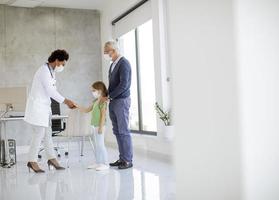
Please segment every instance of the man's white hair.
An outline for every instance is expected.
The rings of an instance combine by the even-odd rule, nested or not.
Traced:
[[[118,53],[120,52],[120,50],[119,46],[117,42],[113,40],[109,41],[108,40],[105,44],[105,47],[108,47],[114,50]]]

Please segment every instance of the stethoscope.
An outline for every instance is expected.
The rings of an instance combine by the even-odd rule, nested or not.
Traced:
[[[53,75],[50,68],[48,63],[46,63],[47,65],[52,78],[53,78]]]
[[[54,81],[53,86],[55,86],[56,80],[53,76],[53,75],[50,68],[49,63],[46,63],[48,67],[50,73],[53,80]]]

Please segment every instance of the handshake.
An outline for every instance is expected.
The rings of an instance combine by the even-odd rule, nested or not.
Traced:
[[[68,99],[65,99],[63,103],[67,105],[70,109],[75,109],[79,106],[77,104],[72,101]]]

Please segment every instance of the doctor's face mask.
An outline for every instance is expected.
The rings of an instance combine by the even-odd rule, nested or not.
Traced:
[[[62,72],[64,70],[65,62],[66,61],[58,61],[57,59],[57,63],[55,68],[54,71],[58,73]]]

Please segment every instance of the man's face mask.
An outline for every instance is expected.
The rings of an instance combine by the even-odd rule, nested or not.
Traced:
[[[111,61],[112,59],[109,54],[104,54],[104,59],[108,61]]]
[[[108,61],[112,61],[112,56],[111,58],[110,52],[113,52],[111,50],[104,53],[104,59]]]

